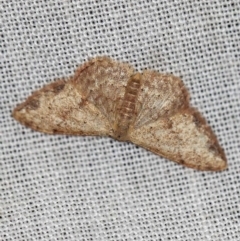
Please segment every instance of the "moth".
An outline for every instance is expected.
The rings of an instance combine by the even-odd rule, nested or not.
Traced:
[[[221,171],[227,167],[226,157],[213,132],[199,112],[189,105],[189,95],[181,79],[172,75],[159,73],[155,71],[145,70],[141,73],[136,72],[130,64],[118,62],[107,57],[97,57],[83,64],[76,70],[74,75],[66,79],[61,79],[54,82],[33,93],[26,101],[16,107],[13,112],[13,117],[22,124],[34,130],[49,134],[57,134],[87,136],[108,136],[120,141],[127,141],[132,142],[156,154],[188,167],[200,170]]]

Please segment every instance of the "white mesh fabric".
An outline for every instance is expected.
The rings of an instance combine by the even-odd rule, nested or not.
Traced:
[[[240,147],[239,109],[240,83],[240,30],[239,26],[240,10],[240,1],[127,1],[47,0],[7,0],[0,1],[1,27],[0,129],[0,240],[82,240],[89,241],[158,240],[209,241],[240,240]],[[121,61],[130,62],[138,71],[145,68],[171,73],[181,77],[190,91],[192,104],[199,109],[211,125],[226,153],[230,169],[221,173],[201,172],[186,168],[164,159],[132,144],[118,142],[108,138],[51,136],[31,131],[12,119],[11,112],[17,103],[21,102],[33,91],[56,78],[71,75],[77,66],[92,57],[106,55]]]

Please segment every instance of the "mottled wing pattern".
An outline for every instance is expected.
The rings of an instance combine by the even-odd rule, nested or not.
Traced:
[[[149,71],[147,70],[143,72],[142,79],[142,85],[138,97],[136,104],[136,110],[137,116],[134,125],[135,128],[138,128],[146,124],[148,124],[157,120],[160,118],[165,118],[173,114],[180,109],[185,107],[188,103],[188,94],[181,79],[172,75],[167,74],[163,74],[153,71]]]
[[[68,81],[60,80],[46,86],[32,94],[25,102],[16,107],[13,113],[13,117],[21,123],[35,130],[50,134],[59,134],[82,135],[108,135],[110,127],[108,121],[94,105],[86,101],[81,94],[72,83],[70,78]]]
[[[134,70],[130,65],[117,62],[106,57],[100,57],[87,62],[78,68],[74,76],[66,80],[59,80],[42,88],[34,93],[23,103],[16,107],[12,116],[21,123],[35,130],[50,134],[91,135],[111,136],[119,140],[128,140],[157,154],[181,164],[200,170],[212,170],[216,171],[225,169],[227,164],[223,149],[219,145],[215,136],[199,113],[189,106],[188,95],[183,83],[179,78],[169,75],[158,73],[154,71],[145,71],[141,74],[134,74]]]
[[[124,99],[125,88],[130,77],[134,73],[134,69],[129,65],[124,63],[120,63],[113,60],[107,57],[98,57],[88,62],[82,66],[76,71],[73,83],[78,90],[82,93],[87,101],[94,104],[108,120],[112,125],[115,123],[117,112],[117,104],[122,102],[123,97]]]
[[[136,144],[141,146],[159,155],[183,165],[200,170],[210,170],[215,171],[224,170],[227,165],[226,159],[223,151],[219,145],[215,136],[199,113],[192,109],[184,109],[167,118],[162,118],[136,129],[131,129],[129,132],[129,140]]]

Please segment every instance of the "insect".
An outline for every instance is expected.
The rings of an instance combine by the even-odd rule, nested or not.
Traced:
[[[83,64],[76,70],[74,75],[66,79],[61,79],[54,82],[33,93],[27,100],[15,108],[12,116],[22,124],[34,130],[49,134],[58,134],[88,136],[108,136],[120,141],[130,141],[154,153],[188,167],[200,170],[220,171],[227,167],[226,157],[215,136],[203,117],[189,103],[189,95],[181,79],[172,75],[159,73],[155,71],[146,70],[138,74],[128,63],[121,63],[106,57],[97,57]]]

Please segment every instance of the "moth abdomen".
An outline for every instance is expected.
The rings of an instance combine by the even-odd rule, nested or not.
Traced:
[[[139,91],[141,87],[141,74],[137,73],[130,78],[125,89],[124,97],[119,104],[119,110],[117,114],[118,115],[117,119],[117,123],[116,127],[115,136],[118,140],[127,140],[127,135],[129,128],[129,126],[133,123],[135,119],[137,114],[136,111],[136,104],[138,96]]]
[[[138,73],[131,77],[128,82],[126,88],[123,101],[121,106],[120,109],[120,122],[125,123],[123,122],[128,122],[125,124],[129,125],[130,123],[134,118],[136,116],[135,109],[137,99],[139,90],[141,86],[141,74]]]

